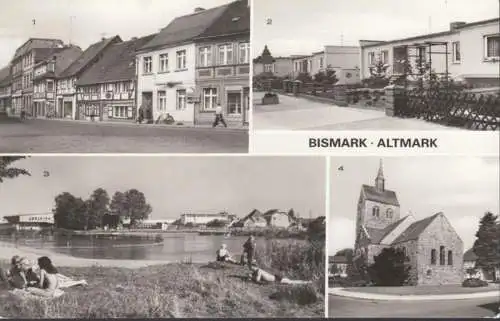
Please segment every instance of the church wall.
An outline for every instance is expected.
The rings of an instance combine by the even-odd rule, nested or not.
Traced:
[[[407,283],[407,285],[418,285],[418,244],[417,240],[409,240],[411,241],[402,242],[392,246],[393,248],[402,249],[404,248],[405,253],[409,260],[407,263],[410,267],[409,276]]]
[[[364,220],[363,224],[367,227],[378,228],[384,228],[394,222],[399,220],[400,214],[400,210],[397,206],[380,203],[368,200],[366,199],[364,207]],[[380,207],[379,208],[379,217],[373,216],[372,208],[376,206]],[[386,213],[389,208],[393,211],[392,218],[387,217]]]
[[[385,248],[390,247],[386,245],[373,244],[371,244],[367,246],[367,261],[368,265],[370,265],[374,263],[374,257],[380,254],[381,251]]]
[[[431,285],[454,284],[460,284],[463,280],[463,243],[454,229],[444,215],[440,215],[432,222],[420,236],[418,240],[417,265],[418,281],[418,285]],[[440,265],[440,246],[445,246],[445,265]],[[436,249],[436,264],[431,264],[431,249]],[[452,250],[452,265],[448,265],[448,250]]]

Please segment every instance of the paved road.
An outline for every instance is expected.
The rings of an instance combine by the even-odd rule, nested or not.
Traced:
[[[348,107],[340,107],[324,103],[316,102],[302,98],[280,95],[280,104],[276,105],[261,105],[260,101],[264,93],[255,91],[253,105],[253,128],[257,130],[369,130],[460,130],[457,128],[451,127],[447,127],[437,124],[416,119],[404,119],[386,116],[384,111],[369,109],[364,109]]]
[[[329,295],[328,308],[328,317],[423,317],[476,318],[489,317],[494,316],[499,304],[499,299],[491,298],[461,300],[439,301],[377,301],[347,298],[333,295]]]
[[[248,153],[248,131],[240,129],[210,128],[180,128],[149,125],[104,123],[86,123],[70,121],[44,120],[28,120],[24,122],[9,120],[0,122],[0,153]]]

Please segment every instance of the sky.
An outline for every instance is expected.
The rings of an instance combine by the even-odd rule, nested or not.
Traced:
[[[195,7],[211,8],[231,2],[230,0],[188,0],[178,1],[156,0],[18,0],[0,0],[0,54],[0,68],[8,64],[17,48],[31,37],[50,38],[62,39],[67,44],[71,39],[71,43],[78,45],[84,50],[93,43],[97,42],[103,37],[118,35],[125,41],[133,37],[140,37],[155,33],[169,24],[175,17],[192,13]],[[35,25],[31,22],[35,18]]]
[[[386,0],[316,0],[309,1],[299,0],[254,0],[253,5],[252,49],[254,58],[259,56],[267,43],[273,56],[306,55],[320,51],[326,45],[359,45],[359,40],[389,40],[449,30],[449,23],[453,21],[473,22],[499,17],[499,0],[482,0],[478,1],[464,0],[420,0],[416,1]],[[267,24],[268,19],[272,19],[272,25]]]
[[[195,156],[169,156],[165,157],[145,156],[33,156],[33,157],[15,162],[12,166],[29,170],[32,176],[20,177],[0,183],[0,218],[6,215],[52,212],[55,196],[63,192],[69,192],[78,197],[88,198],[94,189],[101,187],[107,190],[110,197],[117,191],[125,191],[134,187],[144,193],[153,210],[150,219],[177,218],[184,212],[200,212],[217,213],[224,210],[242,217],[255,208],[264,211],[271,209],[289,210],[291,207],[303,217],[315,217],[325,215],[326,159],[319,157],[273,157]],[[47,178],[44,174],[45,170],[50,174]]]
[[[464,242],[464,251],[472,247],[480,219],[486,211],[492,211],[495,215],[499,215],[499,158],[491,158],[422,156],[420,157],[390,157],[382,159],[384,172],[386,189],[395,191],[399,199],[401,218],[411,212],[417,220],[427,217],[442,211]],[[362,184],[373,185],[378,170],[380,159],[372,157],[345,158],[331,158],[330,212],[328,218],[328,247],[329,255],[333,255],[339,250],[345,248],[353,248],[355,239],[355,222],[358,200]],[[343,166],[343,172],[337,169]]]

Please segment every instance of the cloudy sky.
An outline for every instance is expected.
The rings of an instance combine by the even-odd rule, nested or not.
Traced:
[[[111,196],[114,192],[135,188],[143,192],[153,209],[152,218],[177,218],[183,212],[196,212],[203,211],[216,212],[226,210],[239,216],[247,215],[254,207],[262,211],[274,208],[286,210],[293,208],[304,217],[324,215],[325,211],[326,165],[325,159],[320,157],[204,157],[157,157],[93,156],[87,157],[65,156],[51,157],[35,156],[15,163],[16,167],[25,168],[31,172],[32,177],[20,177],[0,184],[0,217],[20,213],[37,213],[50,212],[54,204],[55,195],[66,191],[83,198],[87,198],[95,188],[103,187]],[[45,170],[51,173],[47,178],[44,174]]]
[[[0,53],[0,67],[5,66],[11,59],[16,49],[31,37],[37,37],[61,39],[66,43],[70,40],[84,50],[91,44],[98,41],[104,36],[108,37],[118,35],[124,40],[156,33],[160,29],[166,26],[175,17],[191,13],[197,7],[209,8],[232,2],[228,0],[190,0],[176,1],[154,0],[25,0],[0,0]],[[31,23],[34,18],[36,23]]]
[[[439,212],[443,212],[463,240],[465,250],[471,247],[474,241],[479,221],[486,211],[491,211],[495,214],[499,214],[499,162],[497,158],[449,157],[434,156],[432,157],[391,157],[383,159],[383,163],[386,188],[396,192],[401,206],[401,218],[411,212],[416,219],[421,219]],[[333,255],[340,249],[353,247],[355,238],[355,222],[357,206],[361,185],[366,184],[373,185],[377,172],[380,159],[371,157],[350,158],[331,158],[331,164],[332,174],[328,240],[329,244],[329,254]],[[343,171],[336,170],[342,165]]]
[[[473,22],[498,17],[499,7],[499,0],[482,0],[478,1],[464,0],[421,0],[417,1],[385,0],[316,0],[309,1],[298,0],[254,0],[253,33],[252,45],[254,57],[259,55],[266,43],[274,56],[287,56],[293,54],[310,54],[321,50],[323,45],[358,45],[359,39],[386,40],[448,30],[450,21],[458,21]],[[272,25],[267,25],[267,19],[272,19]]]

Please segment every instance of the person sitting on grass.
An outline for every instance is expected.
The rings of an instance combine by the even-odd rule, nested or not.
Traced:
[[[0,280],[7,283],[11,287],[19,289],[23,289],[27,287],[36,285],[39,280],[37,274],[33,270],[33,266],[27,258],[22,258],[16,255],[11,260],[11,268],[7,272],[0,269]]]
[[[257,267],[252,267],[252,273],[248,276],[251,280],[259,284],[271,283],[294,284],[308,284],[312,281],[293,280],[286,278],[279,274],[272,274],[264,270]]]
[[[38,259],[38,265],[40,269],[40,277],[38,287],[28,288],[27,290],[31,293],[39,296],[48,297],[54,296],[55,292],[59,288],[58,275],[57,277],[58,272],[48,257],[45,256]]]
[[[232,258],[227,248],[226,244],[222,244],[220,249],[218,250],[216,254],[217,254],[216,261],[219,262],[226,262],[235,264],[239,263]]]

